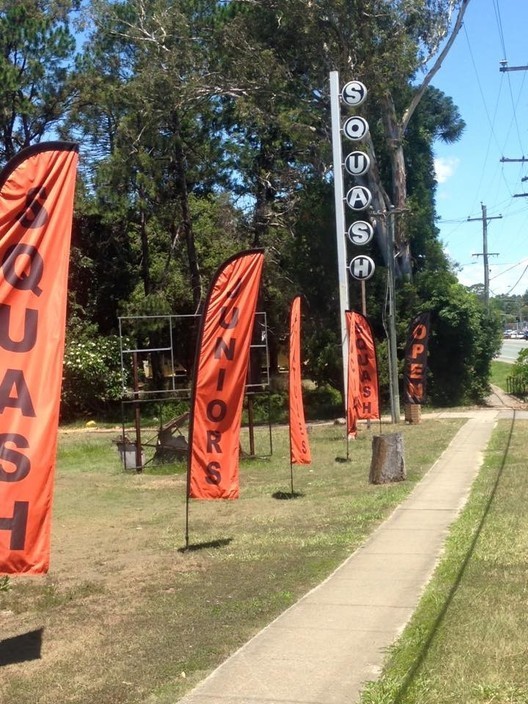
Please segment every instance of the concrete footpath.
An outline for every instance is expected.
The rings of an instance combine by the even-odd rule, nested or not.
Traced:
[[[449,415],[463,415],[469,418],[446,450],[409,496],[354,554],[349,558],[325,581],[302,598],[234,654],[182,700],[182,704],[355,704],[366,681],[376,679],[382,666],[386,650],[400,634],[414,611],[438,561],[450,526],[465,502],[496,421],[510,413],[494,408]]]

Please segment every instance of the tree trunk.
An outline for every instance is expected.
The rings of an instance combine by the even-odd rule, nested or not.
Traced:
[[[390,153],[392,177],[392,203],[397,214],[401,214],[405,211],[407,199],[407,183],[403,144],[403,133],[402,128],[398,121],[392,96],[387,92],[382,102],[385,134]],[[397,271],[408,278],[412,272],[411,254],[409,241],[405,230],[403,217],[396,217],[395,222],[395,240],[396,258],[395,263]]]
[[[372,442],[372,457],[369,478],[369,482],[373,484],[382,484],[400,481],[406,479],[406,474],[402,433],[393,433],[388,435],[374,436]]]

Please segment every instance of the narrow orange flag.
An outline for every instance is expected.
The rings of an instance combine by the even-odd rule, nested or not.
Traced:
[[[311,464],[311,454],[306,427],[302,394],[301,370],[300,335],[301,299],[298,295],[292,302],[290,318],[289,376],[289,415],[291,460],[292,464]]]

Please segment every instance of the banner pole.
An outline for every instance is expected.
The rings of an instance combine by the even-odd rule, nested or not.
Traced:
[[[290,472],[291,490],[291,494],[293,498],[294,490],[293,467],[292,454],[292,446],[291,423],[291,415],[290,413],[289,424],[289,437],[290,459]]]
[[[186,498],[186,507],[185,530],[185,550],[188,550],[189,546],[189,491],[187,487]]]

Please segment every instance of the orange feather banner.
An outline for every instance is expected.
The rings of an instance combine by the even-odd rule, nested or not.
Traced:
[[[76,144],[49,141],[23,150],[6,165],[0,174],[0,499],[0,573],[44,574],[49,570],[51,514],[64,349],[68,269],[76,173],[78,158]]]
[[[289,414],[291,463],[305,465],[311,463],[311,454],[306,427],[302,394],[300,337],[301,299],[298,295],[292,302],[290,318],[289,374]]]
[[[358,419],[380,419],[379,400],[379,388],[377,362],[375,343],[371,327],[367,318],[358,312],[346,311],[346,317],[349,347],[348,389],[347,398],[347,431],[349,436],[355,436],[357,432],[356,423]]]
[[[236,499],[239,495],[239,450],[242,409],[245,383],[247,375],[251,341],[264,259],[263,250],[257,249],[239,253],[226,261],[216,273],[206,299],[198,343],[198,355],[195,367],[191,418],[189,432],[188,498],[201,499]]]

